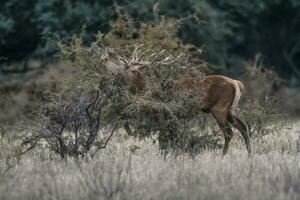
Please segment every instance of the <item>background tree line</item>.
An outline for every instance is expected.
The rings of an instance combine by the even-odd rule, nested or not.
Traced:
[[[183,22],[178,32],[179,37],[185,42],[191,43],[204,49],[204,59],[214,67],[216,71],[237,76],[242,72],[241,66],[247,61],[259,56],[259,61],[280,74],[283,78],[290,79],[290,84],[297,82],[300,76],[300,0],[294,0],[211,0],[207,1],[189,0],[142,0],[103,0],[99,1],[95,0],[25,0],[21,1],[15,0],[5,0],[0,2],[0,54],[2,63],[11,63],[25,59],[32,58],[44,59],[52,55],[54,48],[45,38],[52,34],[62,37],[78,33],[85,27],[85,40],[87,44],[94,39],[94,35],[99,31],[106,34],[110,29],[110,21],[116,19],[115,5],[121,6],[136,22],[137,27],[140,21],[153,21],[165,17],[182,18]]]

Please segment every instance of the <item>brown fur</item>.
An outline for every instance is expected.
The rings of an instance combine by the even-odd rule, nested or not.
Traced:
[[[129,85],[131,88],[131,90],[135,90],[133,91],[138,92],[144,90],[146,87],[147,83],[143,76],[137,72],[129,72],[127,79],[128,78]]]
[[[218,75],[204,76],[201,81],[196,81],[192,78],[185,78],[181,80],[176,81],[177,87],[183,89],[202,88],[202,92],[204,97],[203,101],[205,106],[215,119],[222,131],[224,135],[225,140],[225,144],[223,150],[223,156],[228,152],[229,145],[233,135],[230,124],[239,130],[243,137],[247,148],[248,153],[250,156],[251,152],[250,142],[247,125],[232,112],[234,108],[232,110],[232,105],[237,94],[237,92],[244,92],[244,86],[240,81],[231,79],[227,77]],[[241,91],[237,91],[235,86],[236,82],[240,90]],[[200,85],[194,85],[198,83]]]
[[[212,114],[222,131],[224,135],[225,140],[225,144],[223,150],[223,156],[227,153],[231,139],[233,135],[233,131],[231,129],[230,124],[240,131],[243,137],[244,138],[248,153],[250,156],[251,152],[250,142],[247,125],[233,113],[232,109],[232,105],[234,101],[237,92],[242,92],[245,90],[242,82],[224,76],[218,75],[211,75],[200,78],[193,78],[189,77],[178,79],[180,80],[175,81],[175,88],[182,90],[190,90],[199,88],[202,92],[205,109]],[[141,90],[145,89],[146,84],[146,80],[140,80],[140,82],[136,82],[132,83],[137,85],[135,87]],[[240,91],[236,91],[236,83],[238,86]]]

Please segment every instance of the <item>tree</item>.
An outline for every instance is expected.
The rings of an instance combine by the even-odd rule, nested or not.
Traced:
[[[239,64],[236,58],[244,60],[253,59],[257,53],[261,53],[263,56],[263,61],[266,66],[274,66],[275,70],[285,77],[289,77],[294,74],[300,77],[300,67],[296,67],[300,65],[300,40],[299,36],[300,28],[300,3],[296,0],[254,0],[238,1],[237,0],[227,1],[223,0],[219,1],[215,0],[210,2],[211,6],[219,12],[217,13],[224,13],[222,21],[230,31],[230,34],[222,39],[226,41],[226,51],[228,56],[227,60],[228,66],[233,66]]]

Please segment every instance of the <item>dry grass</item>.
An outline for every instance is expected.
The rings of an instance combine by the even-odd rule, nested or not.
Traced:
[[[288,129],[277,129],[271,134],[252,142],[254,153],[253,158],[248,158],[245,148],[240,137],[236,135],[228,155],[222,159],[219,150],[205,152],[193,158],[183,155],[177,157],[170,155],[165,159],[160,154],[157,145],[148,140],[140,141],[130,138],[121,132],[114,138],[106,149],[98,153],[96,158],[81,161],[69,160],[68,162],[62,161],[45,151],[34,151],[27,155],[17,164],[4,174],[8,162],[11,149],[6,149],[4,139],[2,139],[1,150],[0,171],[2,175],[0,179],[0,199],[231,199],[273,199],[300,199],[300,155],[297,151],[297,143],[300,125],[293,123],[292,128]],[[130,151],[134,145],[141,147],[134,152]]]

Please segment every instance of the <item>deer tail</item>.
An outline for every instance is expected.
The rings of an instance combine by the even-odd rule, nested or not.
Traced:
[[[240,81],[238,80],[234,80],[236,81],[241,92],[244,92],[245,90],[244,84]]]
[[[240,81],[236,80],[234,80],[234,86],[235,94],[233,102],[231,108],[232,113],[235,113],[236,110],[241,96],[241,92],[244,91],[244,87],[242,83]]]

